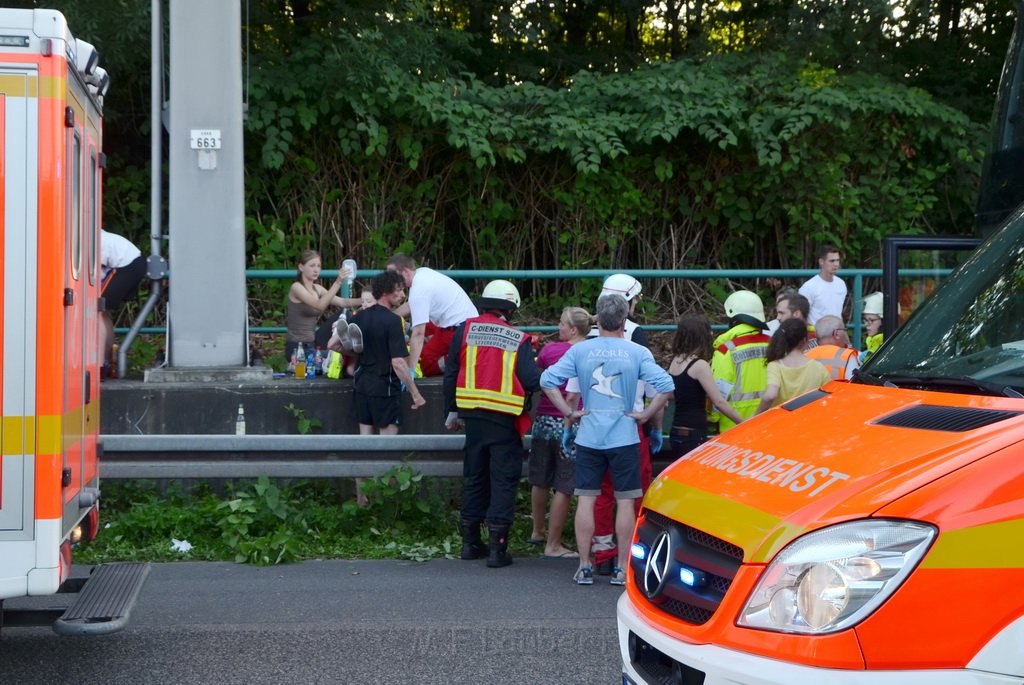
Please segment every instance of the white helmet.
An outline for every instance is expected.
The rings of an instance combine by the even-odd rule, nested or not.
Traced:
[[[611,294],[616,294],[620,295],[630,302],[641,293],[642,287],[639,281],[635,278],[627,274],[621,273],[609,275],[604,282],[600,296]]]
[[[883,306],[884,298],[882,292],[874,292],[864,297],[863,304],[862,314],[874,315],[883,318]]]
[[[517,309],[521,302],[519,293],[517,289],[511,282],[501,279],[497,279],[489,282],[484,288],[479,299],[481,308],[491,308],[495,307],[505,309]]]
[[[725,301],[724,306],[727,318],[732,319],[739,315],[746,315],[762,323],[765,322],[764,308],[761,300],[758,295],[750,291],[743,290],[732,293]]]

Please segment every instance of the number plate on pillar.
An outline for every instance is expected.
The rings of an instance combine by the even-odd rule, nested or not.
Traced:
[[[217,129],[190,129],[190,148],[198,150],[213,150],[221,148],[221,130]]]

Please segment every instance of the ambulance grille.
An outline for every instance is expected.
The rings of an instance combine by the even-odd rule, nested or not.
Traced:
[[[653,511],[647,510],[637,530],[638,542],[646,548],[648,558],[653,554],[653,548],[666,533],[671,546],[671,560],[664,575],[666,580],[655,588],[648,576],[648,563],[658,563],[652,558],[639,559],[635,556],[631,557],[634,584],[651,603],[670,615],[692,624],[701,625],[710,620],[727,593],[743,559],[743,550],[738,546]],[[698,581],[691,585],[683,583],[679,575],[682,568],[692,572]]]
[[[965,432],[1018,416],[1022,413],[1014,411],[929,405],[918,405],[883,418],[873,423],[877,425],[949,432]]]

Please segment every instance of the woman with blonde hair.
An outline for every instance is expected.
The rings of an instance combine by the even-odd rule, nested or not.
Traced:
[[[799,395],[822,386],[831,380],[830,374],[820,362],[809,358],[804,353],[807,343],[807,326],[802,320],[793,318],[783,321],[778,330],[773,334],[768,347],[766,360],[767,366],[767,386],[756,413],[760,413],[772,407],[777,406]]]
[[[563,545],[562,535],[575,485],[575,469],[574,454],[566,454],[562,446],[563,426],[562,413],[542,394],[535,413],[528,467],[528,481],[531,486],[531,500],[533,520],[533,529],[528,543],[544,546],[544,559],[578,558],[578,554]],[[578,307],[566,307],[562,312],[558,326],[558,341],[549,343],[541,349],[536,363],[542,371],[557,362],[572,345],[585,340],[592,324],[592,319],[586,310]],[[548,495],[553,487],[554,491],[547,518],[547,534],[544,529]]]

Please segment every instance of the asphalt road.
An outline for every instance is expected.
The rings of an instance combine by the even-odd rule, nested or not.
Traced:
[[[621,683],[614,613],[622,588],[608,585],[606,577],[597,577],[594,587],[577,587],[570,581],[576,563],[517,557],[514,566],[488,570],[481,561],[436,560],[424,563],[388,561],[321,561],[266,568],[220,563],[155,564],[134,611],[131,624],[122,632],[100,637],[59,637],[47,628],[9,629],[0,638],[0,684],[63,684],[209,683],[219,685],[275,683]]]

